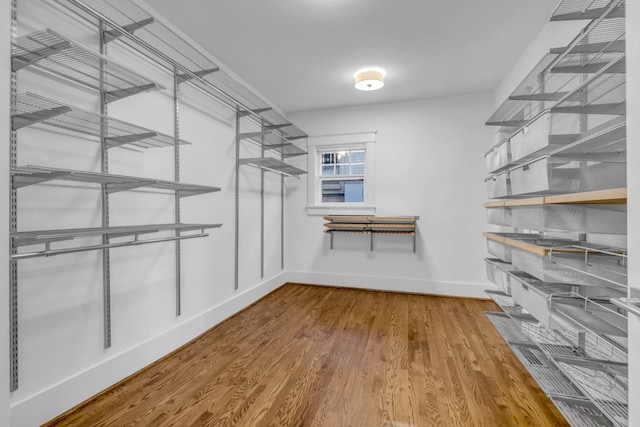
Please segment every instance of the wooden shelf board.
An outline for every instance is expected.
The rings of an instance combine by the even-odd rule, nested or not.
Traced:
[[[519,199],[487,202],[482,205],[486,208],[505,207],[526,206],[552,204],[627,204],[627,188],[617,188],[611,189],[577,193]]]

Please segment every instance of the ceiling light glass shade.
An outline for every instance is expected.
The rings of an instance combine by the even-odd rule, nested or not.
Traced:
[[[379,89],[384,86],[384,73],[380,71],[370,70],[365,71],[361,71],[355,75],[355,87],[360,90],[366,91],[370,91]]]

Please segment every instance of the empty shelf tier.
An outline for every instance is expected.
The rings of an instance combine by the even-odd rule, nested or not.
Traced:
[[[563,0],[552,13],[549,21],[560,21],[575,20],[596,19],[602,17],[608,18],[625,17],[624,1],[616,0]]]
[[[105,90],[105,100],[109,102],[142,92],[157,89],[164,89],[161,85],[149,80],[104,56],[90,50],[65,38],[51,30],[47,29],[19,37],[12,46],[12,67],[15,72],[30,65],[98,91]],[[104,67],[104,79],[101,78],[101,67]]]
[[[166,68],[171,73],[176,72],[179,82],[191,85],[232,109],[242,111],[259,121],[264,120],[273,125],[288,123],[285,117],[269,105],[261,98],[243,85],[213,62],[209,53],[195,46],[170,26],[154,16],[132,0],[55,0],[60,4],[94,24],[102,22],[106,25],[105,41],[122,43]],[[281,130],[284,137],[291,138],[306,137],[306,133],[292,124]]]
[[[593,114],[618,115],[622,115],[626,114],[626,77],[625,73],[609,73],[610,70],[624,65],[625,61],[625,54],[622,54],[613,61],[602,68],[598,72],[561,99],[556,105],[551,108],[551,112],[562,113]]]
[[[298,177],[299,175],[306,174],[307,172],[299,168],[274,158],[266,157],[260,158],[249,158],[239,159],[239,163],[249,165],[264,170],[269,171],[287,176],[293,176]]]
[[[13,130],[39,123],[101,138],[101,126],[105,125],[106,133],[105,139],[108,149],[124,145],[140,148],[149,148],[174,146],[176,139],[171,136],[90,111],[85,110],[30,93],[18,94],[12,117],[12,126]],[[191,144],[183,140],[178,140],[178,144]]]
[[[23,259],[72,253],[119,247],[188,239],[207,236],[204,230],[221,227],[221,224],[156,224],[154,225],[122,226],[117,227],[49,230],[17,232],[11,233],[12,244],[14,248],[40,245],[44,245],[44,249],[38,251],[20,252],[12,255],[12,259]],[[106,243],[71,246],[67,245],[59,248],[52,248],[51,244],[59,242],[69,242],[98,236],[103,236],[109,239],[117,239],[122,238],[127,240],[114,242],[110,240]],[[143,239],[139,239],[139,236],[162,232],[175,232],[173,236]]]
[[[221,188],[193,184],[189,184],[145,178],[115,175],[101,173],[70,170],[27,165],[27,166],[13,168],[11,171],[13,188],[16,189],[26,186],[56,180],[101,184],[106,185],[107,192],[111,193],[139,188],[151,188],[177,191],[178,197],[184,197],[219,191]]]
[[[591,334],[594,336],[603,336],[627,338],[627,321],[626,317],[617,312],[612,304],[603,305],[574,293],[560,293],[551,296],[550,301],[550,307],[551,313],[554,318],[555,328],[562,330],[566,329],[583,331]],[[561,321],[558,316],[562,317]]]
[[[272,129],[268,129],[264,132],[255,132],[238,135],[238,139],[246,139],[262,147],[266,150],[270,150],[281,154],[285,158],[308,154],[305,150],[296,145],[293,141],[288,139],[281,134],[280,130]]]
[[[585,136],[574,142],[566,145],[555,150],[550,153],[553,157],[577,160],[588,160],[612,162],[626,162],[626,116],[618,116],[609,121],[588,131]]]

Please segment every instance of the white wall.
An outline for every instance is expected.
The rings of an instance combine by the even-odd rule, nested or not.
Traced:
[[[0,198],[3,207],[0,211],[0,257],[0,293],[3,297],[0,306],[0,425],[10,426],[9,395],[9,307],[8,301],[9,289],[8,279],[9,275],[8,266],[9,248],[7,243],[9,239],[9,212],[6,201],[9,200],[9,145],[10,121],[9,117],[10,65],[10,50],[11,32],[10,21],[11,1],[0,2],[0,20],[3,24],[0,36],[0,83],[0,97],[2,101],[0,105],[0,151]]]
[[[319,216],[308,216],[304,209],[307,198],[305,177],[299,181],[288,181],[287,234],[287,270],[291,271],[290,279],[301,282],[450,295],[483,296],[483,290],[488,286],[484,269],[485,243],[481,235],[486,223],[482,204],[485,200],[483,155],[492,132],[483,124],[492,111],[493,94],[487,92],[415,101],[294,113],[289,117],[311,135],[373,131],[377,131],[375,183],[376,215],[418,215],[417,253],[412,253],[412,242],[409,236],[384,235],[375,237],[375,251],[370,251],[368,237],[355,234],[335,235],[334,250],[329,250],[329,236],[323,232],[323,219]]]
[[[640,263],[638,255],[640,250],[640,148],[637,143],[640,139],[640,3],[636,1],[626,2],[627,24],[626,34],[627,46],[627,114],[628,118],[627,122],[628,200],[628,236],[630,260],[629,267],[629,283],[635,290],[635,297],[640,297]],[[630,346],[629,353],[629,402],[640,402],[640,317],[629,314],[629,323]],[[640,426],[640,409],[637,404],[629,404],[629,426]]]
[[[222,187],[221,192],[181,199],[182,223],[224,223],[221,229],[210,229],[210,237],[182,242],[182,316],[175,316],[175,243],[162,243],[111,250],[111,283],[112,347],[103,349],[102,290],[102,263],[99,251],[19,261],[19,389],[10,396],[12,426],[33,426],[48,420],[161,357],[283,284],[280,266],[280,179],[269,174],[266,178],[266,254],[265,269],[264,279],[260,277],[259,246],[259,171],[246,167],[241,170],[240,289],[234,293],[234,221],[235,113],[184,85],[181,89],[180,136],[194,144],[181,147],[181,182]],[[99,186],[51,182],[19,189],[19,230],[28,230],[101,226]],[[31,164],[82,170],[100,171],[98,140],[44,126],[20,129],[18,165]],[[111,116],[173,135],[173,106],[172,77],[115,44],[110,44],[108,54],[169,89],[142,94],[108,104]],[[174,196],[166,193],[141,189],[111,194],[110,222],[112,226],[173,222]],[[97,49],[97,29],[81,23],[56,10],[53,2],[21,0],[19,4],[19,35],[48,27],[89,47]],[[109,173],[173,180],[173,147],[144,150],[117,148],[109,150]],[[93,111],[99,107],[97,93],[25,69],[19,72],[18,92],[29,91]],[[6,323],[3,323],[1,373],[6,375]],[[244,145],[243,155],[254,157],[260,154],[256,146]],[[4,183],[0,197],[6,198],[6,159],[0,172]],[[8,53],[3,50],[3,70],[8,70]],[[6,210],[2,212],[3,235],[6,239]],[[0,315],[4,322],[8,317],[4,304]],[[0,271],[7,278],[5,262]],[[1,124],[8,135],[6,118]],[[4,279],[1,291],[8,295]],[[1,252],[6,257],[6,244]],[[3,117],[8,115],[4,104]],[[89,239],[84,243],[99,243]]]

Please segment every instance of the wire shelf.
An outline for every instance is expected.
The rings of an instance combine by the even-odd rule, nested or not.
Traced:
[[[625,69],[624,62],[616,62],[614,66],[610,66],[625,50],[625,21],[623,17],[613,17],[603,16],[589,24],[568,46],[551,49],[516,88],[509,97],[489,118],[486,124],[496,126],[514,126],[516,133],[520,128],[536,118],[577,87],[581,85],[584,75],[597,73],[604,69],[609,73],[624,73]],[[624,11],[624,1],[616,0],[620,8]]]
[[[605,285],[626,288],[628,281],[628,273],[627,262],[628,256],[625,249],[599,246],[588,246],[583,243],[568,246],[564,248],[570,252],[563,251],[563,248],[551,248],[549,251],[549,259],[551,263],[561,266],[568,271],[572,271],[583,277],[593,279],[595,285],[596,282]]]
[[[39,251],[20,252],[12,255],[12,259],[22,259],[42,257],[117,247],[129,246],[177,240],[181,240],[207,236],[204,230],[221,227],[222,224],[179,224],[162,224],[112,227],[27,231],[11,233],[12,244],[15,248],[39,245],[44,245],[44,249]],[[67,241],[94,236],[105,236],[112,239],[132,237],[132,240],[95,245],[68,247],[55,249],[50,247],[52,243]],[[165,231],[175,231],[177,236],[152,239],[139,239],[139,235],[146,235]],[[191,232],[199,230],[200,234],[181,234]]]
[[[520,329],[519,325],[506,315],[502,313],[497,313],[485,312],[488,318],[532,376],[544,391],[549,394],[559,394],[565,396],[584,397],[583,393],[573,384],[567,378],[542,352],[535,344],[530,342]]]
[[[266,150],[271,150],[279,153],[285,158],[308,154],[306,151],[298,146],[292,141],[286,138],[276,130],[269,130],[265,132],[257,132],[249,134],[249,136],[243,138],[243,134],[239,134],[239,139],[246,139],[262,147]]]
[[[221,188],[193,184],[189,184],[145,178],[115,175],[102,173],[70,170],[28,165],[11,169],[12,183],[14,189],[45,182],[53,180],[59,180],[88,183],[105,184],[109,193],[130,190],[143,187],[176,191],[179,197],[185,197],[219,191]]]
[[[263,157],[261,158],[249,158],[239,159],[239,163],[249,165],[264,170],[269,171],[283,175],[297,177],[300,175],[308,173],[301,169],[279,160],[269,157]]]
[[[622,72],[610,71],[613,70],[624,69],[626,53],[617,56],[614,60],[603,67],[594,75],[582,84],[558,101],[558,103],[551,108],[551,112],[564,113],[593,114],[622,115],[626,114],[626,75]]]
[[[562,0],[552,13],[549,21],[581,20],[588,19],[594,19],[599,17],[608,10],[611,9],[610,13],[606,16],[612,17],[625,17],[624,2],[614,1],[608,0]]]
[[[126,145],[144,149],[149,148],[174,146],[176,141],[174,137],[100,114],[82,109],[28,92],[17,96],[12,116],[13,129],[16,130],[33,124],[40,123],[96,137],[101,137],[101,124],[106,125],[106,142],[108,148]],[[183,140],[178,140],[178,144],[192,144]]]
[[[609,419],[605,417],[595,404],[591,400],[557,395],[549,396],[556,406],[565,417],[571,426],[580,427],[610,427],[615,425]]]
[[[615,425],[624,426],[628,425],[628,374],[626,365],[611,364],[595,361],[565,358],[553,359],[563,373],[576,384]]]
[[[130,0],[54,0],[95,25],[101,20],[107,27],[105,40],[115,40],[142,54],[172,72],[177,69],[182,82],[186,82],[231,108],[243,112],[259,121],[264,118],[269,124],[283,124],[288,123],[285,117],[211,60],[209,54],[193,44],[166,24],[137,4]],[[277,131],[285,138],[290,139],[307,137],[306,133],[294,125],[290,125]]]
[[[150,80],[102,55],[101,55],[65,38],[52,30],[47,29],[19,37],[12,46],[12,67],[15,72],[29,66],[33,66],[95,90],[100,91],[104,85],[106,102],[111,102],[138,93],[155,89],[165,89],[161,85]],[[104,80],[101,79],[100,72],[101,65],[106,63]]]
[[[553,156],[558,158],[585,159],[583,160],[597,159],[609,162],[626,162],[626,116],[619,116],[601,125],[594,128],[590,131],[582,138],[575,142],[555,150],[550,153]]]
[[[628,335],[627,328],[627,318],[618,312],[612,304],[597,302],[576,293],[571,292],[551,295],[550,306],[556,325],[556,329],[580,331],[593,335],[594,337],[604,335],[620,342],[620,338],[626,339]],[[564,322],[560,319],[567,320]]]

